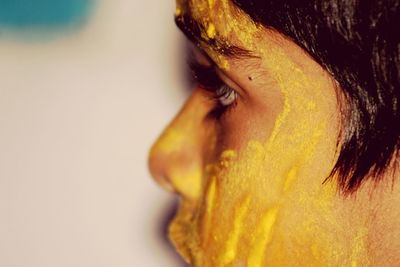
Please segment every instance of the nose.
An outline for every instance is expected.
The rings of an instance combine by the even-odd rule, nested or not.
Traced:
[[[153,177],[161,186],[170,191],[175,192],[187,199],[197,199],[201,192],[202,169],[203,163],[203,144],[206,137],[203,122],[208,110],[195,93],[195,91],[175,118],[162,134],[153,146],[149,155],[149,165],[150,171]]]

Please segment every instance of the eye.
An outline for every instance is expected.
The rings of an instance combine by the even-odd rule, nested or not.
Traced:
[[[236,102],[237,97],[237,95],[236,91],[235,91],[225,84],[220,87],[220,88],[216,90],[216,97],[219,102],[221,106],[226,107],[231,105]]]
[[[207,66],[200,64],[191,58],[189,62],[189,66],[191,71],[192,82],[193,82],[203,89],[211,93],[210,97],[216,102],[216,106],[210,113],[214,118],[218,119],[222,117],[228,109],[232,108],[236,102],[238,95],[231,87],[224,83],[220,77],[214,65],[207,65]]]

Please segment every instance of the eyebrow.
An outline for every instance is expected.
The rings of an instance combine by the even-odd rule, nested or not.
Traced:
[[[213,50],[219,54],[233,59],[246,58],[253,58],[255,57],[250,50],[237,46],[228,44],[228,42],[217,35],[215,38],[205,38],[207,35],[205,27],[200,23],[194,19],[188,14],[183,14],[175,17],[175,22],[177,26],[184,34],[190,41],[199,46],[204,43],[206,44]]]

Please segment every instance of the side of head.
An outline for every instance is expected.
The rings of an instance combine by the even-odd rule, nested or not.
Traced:
[[[370,223],[374,205],[365,205],[363,201],[347,202],[336,192],[351,193],[357,191],[363,183],[381,179],[391,168],[398,150],[399,124],[399,44],[395,30],[385,26],[397,22],[398,2],[389,7],[378,1],[368,4],[338,1],[178,0],[175,22],[192,44],[194,83],[192,93],[181,110],[153,147],[150,156],[150,165],[153,176],[166,188],[177,193],[181,199],[180,209],[170,228],[171,239],[184,258],[195,266],[263,266],[271,262],[279,266],[320,265],[328,262],[335,266],[355,264],[366,266],[370,259],[371,234],[377,230]]]
[[[400,28],[393,25],[400,25],[400,1],[353,1],[339,0],[317,1],[289,1],[233,0],[234,3],[248,14],[257,22],[277,30],[290,38],[307,52],[332,75],[338,83],[338,95],[342,118],[339,144],[339,156],[331,176],[337,174],[339,186],[346,193],[354,192],[367,179],[379,180],[386,173],[395,167],[399,151],[400,117]]]

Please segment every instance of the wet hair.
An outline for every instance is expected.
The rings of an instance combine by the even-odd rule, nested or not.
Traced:
[[[338,96],[341,115],[341,126],[338,144],[339,152],[337,161],[329,178],[338,177],[338,183],[343,193],[354,193],[366,179],[378,181],[389,167],[395,167],[399,149],[400,121],[400,85],[400,0],[374,0],[368,1],[346,0],[232,0],[234,4],[248,14],[255,22],[274,29],[290,38],[307,52],[334,77],[338,84]]]

